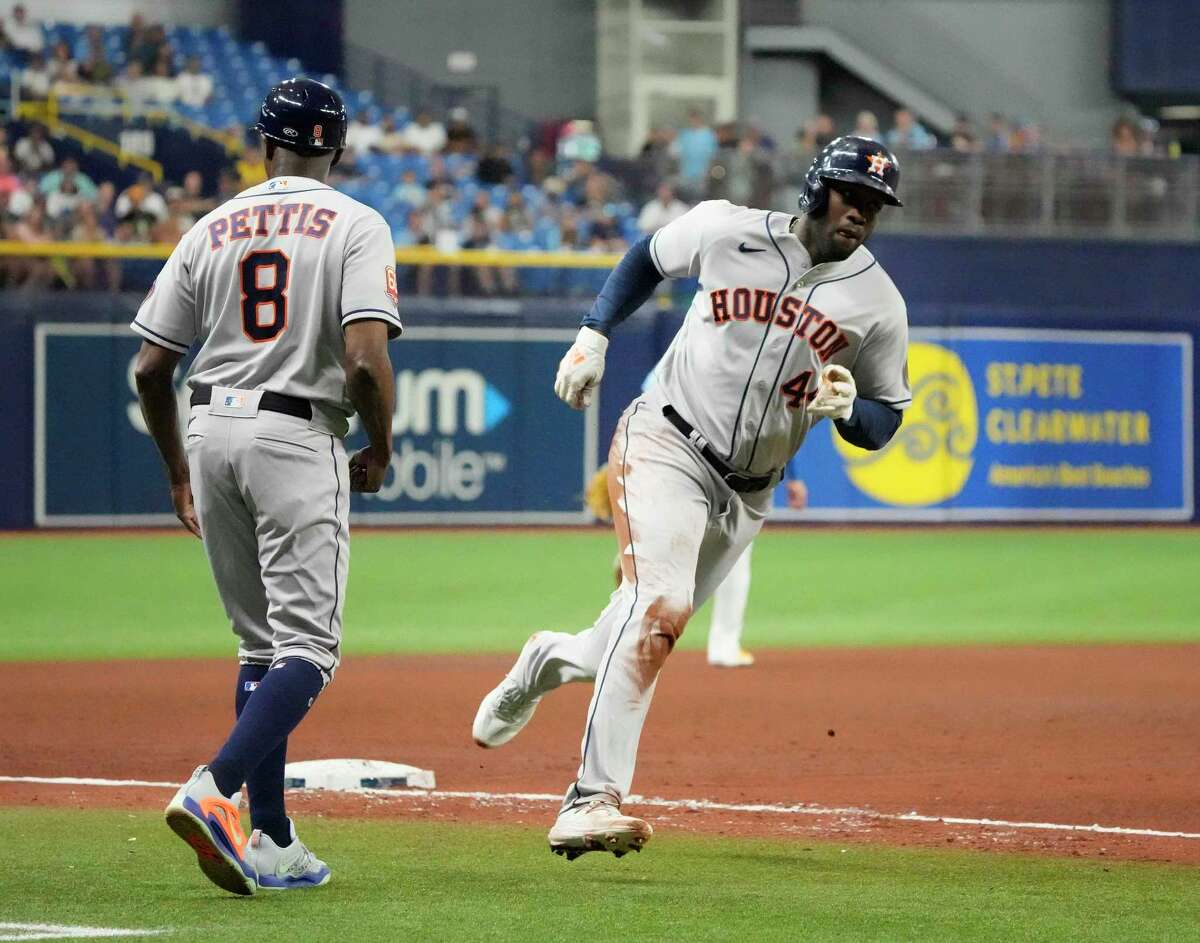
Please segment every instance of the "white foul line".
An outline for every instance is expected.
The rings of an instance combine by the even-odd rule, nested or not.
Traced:
[[[1200,840],[1200,833],[1117,826],[1012,821],[999,819],[928,815],[913,811],[905,813],[886,813],[860,807],[828,807],[806,804],[727,803],[700,799],[670,799],[632,795],[627,800],[632,804],[670,809],[762,814],[855,817],[873,820],[970,826],[988,828],[1057,831]],[[353,792],[380,797],[472,800],[483,803],[527,802],[561,803],[562,795],[538,793],[496,793],[481,791],[362,789]],[[61,777],[21,777],[0,775],[0,782],[111,787],[178,788],[180,784],[154,781]]]
[[[37,940],[110,938],[134,936],[153,936],[168,932],[163,929],[134,929],[95,927],[37,923],[24,923],[0,922],[0,941],[24,941]]]

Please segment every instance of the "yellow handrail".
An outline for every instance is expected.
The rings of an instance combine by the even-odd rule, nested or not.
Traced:
[[[149,158],[126,151],[113,141],[71,123],[63,121],[58,117],[56,102],[53,98],[46,103],[23,103],[17,107],[17,116],[45,123],[52,133],[64,134],[75,139],[86,149],[98,150],[115,158],[119,165],[129,164],[150,173],[156,182],[162,182],[164,175],[162,164]]]
[[[430,247],[408,247],[395,250],[397,265],[420,266],[429,265],[501,268],[547,268],[610,269],[620,261],[621,255],[609,253],[533,252],[489,250],[461,250],[449,253]],[[63,242],[28,243],[12,241],[0,241],[0,257],[155,259],[165,260],[175,246],[165,243],[137,244]]]

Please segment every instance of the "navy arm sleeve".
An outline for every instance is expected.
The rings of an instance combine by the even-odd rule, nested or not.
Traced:
[[[902,412],[880,401],[859,397],[854,400],[851,416],[846,420],[835,421],[835,425],[842,439],[860,448],[873,451],[883,448],[892,438],[902,423]]]
[[[649,248],[651,237],[646,236],[631,247],[614,270],[610,274],[590,310],[583,320],[582,325],[607,336],[614,327],[639,308],[650,296],[663,278],[652,260]]]

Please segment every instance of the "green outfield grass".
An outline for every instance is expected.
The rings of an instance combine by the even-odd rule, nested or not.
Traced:
[[[1155,941],[1190,939],[1200,919],[1194,869],[1170,866],[1068,861],[964,852],[926,852],[837,844],[660,837],[644,854],[620,860],[592,854],[570,864],[547,853],[542,828],[316,820],[302,823],[304,839],[335,869],[332,884],[316,890],[248,899],[228,896],[202,878],[191,854],[167,829],[156,812],[21,810],[0,811],[0,844],[7,860],[0,892],[0,921],[170,930],[171,941],[322,940],[521,940],[748,940],[959,941]]]
[[[769,530],[757,543],[746,641],[749,647],[1072,642],[1159,642],[1200,640],[1200,582],[1194,577],[1200,542],[1198,530],[852,530]],[[349,654],[514,651],[534,629],[577,630],[590,624],[610,593],[614,543],[609,532],[357,532],[353,538],[345,649]],[[0,540],[0,660],[227,656],[233,644],[199,543],[185,536],[17,536]],[[702,609],[684,636],[684,647],[702,646],[709,616]]]

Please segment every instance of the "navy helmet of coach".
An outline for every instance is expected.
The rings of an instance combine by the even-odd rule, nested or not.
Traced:
[[[304,156],[315,156],[344,148],[347,128],[347,115],[345,106],[338,93],[323,83],[303,77],[295,77],[283,81],[272,87],[262,102],[259,119],[254,128],[267,139]]]
[[[887,147],[869,138],[847,135],[834,139],[816,155],[806,175],[804,188],[799,197],[799,208],[804,214],[820,216],[829,204],[827,182],[843,182],[861,185],[879,192],[885,204],[896,206],[903,206],[896,194],[899,185],[900,173],[896,157]]]

